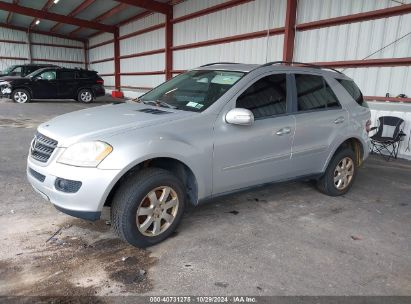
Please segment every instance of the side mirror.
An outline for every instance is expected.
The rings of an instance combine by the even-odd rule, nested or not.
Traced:
[[[254,122],[254,116],[252,112],[250,110],[242,108],[234,108],[227,113],[225,118],[227,123],[231,124],[240,125],[246,125],[248,126],[253,124]]]

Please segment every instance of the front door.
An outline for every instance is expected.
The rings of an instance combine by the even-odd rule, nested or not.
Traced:
[[[343,130],[348,122],[348,112],[342,108],[335,94],[322,76],[305,74],[295,74],[296,92],[296,104],[295,111],[296,127],[292,157],[293,166],[298,170],[297,175],[307,175],[321,173],[325,163],[330,153],[331,145]]]
[[[41,99],[48,99],[57,98],[58,88],[56,77],[56,69],[47,70],[43,71],[39,74],[32,78],[32,83],[33,97]]]
[[[288,178],[290,174],[289,169],[292,143],[295,127],[295,121],[294,116],[288,114],[287,78],[287,74],[271,74],[260,78],[236,97],[222,112],[216,123],[215,132],[213,168],[213,195],[224,193],[251,186]],[[228,124],[225,120],[226,113],[233,108],[245,108],[253,112],[255,120],[253,124],[249,126],[236,125]]]

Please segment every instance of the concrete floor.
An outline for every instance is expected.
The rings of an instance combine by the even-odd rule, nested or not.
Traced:
[[[399,160],[388,163],[376,157],[371,157],[360,171],[354,187],[346,196],[335,198],[327,197],[316,191],[309,183],[295,182],[272,185],[250,192],[235,195],[189,210],[172,238],[147,250],[136,249],[117,240],[106,221],[109,217],[109,210],[104,210],[103,220],[93,223],[72,218],[59,212],[32,190],[25,177],[26,158],[30,141],[38,124],[57,115],[89,106],[74,102],[34,102],[23,106],[2,100],[0,104],[0,228],[1,234],[0,259],[0,295],[112,295],[123,294],[177,295],[411,295],[411,162]]]

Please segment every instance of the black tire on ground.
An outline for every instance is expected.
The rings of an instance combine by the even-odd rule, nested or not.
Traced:
[[[355,180],[357,173],[358,168],[356,164],[356,159],[355,154],[353,150],[349,148],[343,148],[338,150],[332,158],[324,174],[317,182],[317,187],[319,191],[327,195],[332,196],[339,196],[344,194],[348,192],[352,186]],[[348,158],[352,161],[353,171],[352,177],[348,184],[344,188],[340,189],[337,186],[334,181],[334,179],[338,173],[336,172],[337,166],[341,165],[343,160]]]
[[[85,103],[91,103],[94,99],[93,92],[89,89],[83,89],[79,91],[77,98],[77,100],[82,102]]]
[[[132,245],[137,247],[144,248],[158,243],[164,240],[173,233],[181,220],[185,205],[185,192],[182,182],[170,172],[166,170],[157,168],[146,168],[127,178],[117,190],[113,198],[111,209],[111,222],[113,228],[120,238]],[[141,203],[152,190],[162,186],[169,187],[176,193],[178,200],[178,207],[174,219],[168,227],[157,236],[148,236],[143,234],[137,227],[137,211]],[[149,226],[151,230],[154,230],[154,226]]]
[[[17,89],[13,91],[11,95],[12,100],[17,103],[28,103],[31,101],[31,97],[30,94],[27,90],[23,89]]]

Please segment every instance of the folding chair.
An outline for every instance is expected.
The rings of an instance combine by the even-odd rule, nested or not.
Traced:
[[[391,116],[383,116],[379,118],[379,127],[372,127],[369,131],[378,130],[374,135],[370,137],[372,146],[371,149],[371,153],[380,154],[384,159],[388,161],[392,158],[397,158],[399,148],[402,137],[406,135],[401,129],[404,123],[404,120],[400,118]]]

